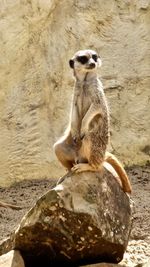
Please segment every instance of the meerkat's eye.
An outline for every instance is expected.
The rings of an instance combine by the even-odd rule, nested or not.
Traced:
[[[96,63],[98,58],[98,57],[95,53],[93,56],[92,54],[92,58]]]
[[[87,56],[78,56],[77,59],[77,61],[81,63],[82,64],[86,64],[88,61],[89,60]]]

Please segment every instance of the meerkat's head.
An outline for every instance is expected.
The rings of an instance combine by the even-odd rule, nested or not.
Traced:
[[[69,64],[72,69],[74,69],[74,71],[75,73],[80,72],[80,73],[95,72],[97,69],[97,67],[100,67],[102,63],[100,58],[94,50],[81,50],[77,52],[76,52],[74,56],[70,59]]]

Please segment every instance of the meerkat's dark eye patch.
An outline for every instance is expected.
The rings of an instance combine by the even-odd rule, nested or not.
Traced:
[[[71,58],[69,61],[69,64],[72,69],[73,67],[74,69],[74,62]]]
[[[95,53],[93,56],[92,54],[92,58],[96,63],[98,59],[98,57]]]
[[[89,60],[87,56],[78,56],[77,59],[77,61],[81,63],[82,64],[86,64],[88,61]]]

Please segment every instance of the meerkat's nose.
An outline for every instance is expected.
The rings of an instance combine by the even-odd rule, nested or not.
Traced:
[[[95,68],[95,63],[93,62],[89,64],[90,68]]]

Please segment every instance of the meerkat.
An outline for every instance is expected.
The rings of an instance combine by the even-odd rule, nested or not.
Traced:
[[[107,147],[109,140],[109,113],[108,106],[101,81],[99,79],[97,73],[97,68],[101,66],[101,59],[94,50],[80,50],[70,59],[69,64],[73,71],[75,79],[75,83],[72,104],[70,116],[69,125],[65,133],[54,145],[55,154],[62,165],[70,171],[70,170],[77,173],[85,171],[100,171],[105,161],[109,163],[115,170],[119,176],[122,183],[122,187],[125,192],[131,193],[131,187],[129,179],[123,167],[116,157],[107,151]]]

